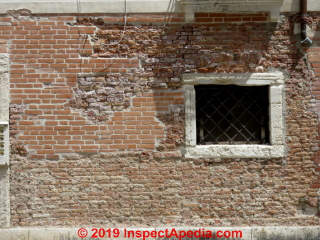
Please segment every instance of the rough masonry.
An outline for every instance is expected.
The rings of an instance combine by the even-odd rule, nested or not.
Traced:
[[[244,14],[196,13],[194,22],[185,23],[184,14],[174,14],[169,18],[160,14],[128,14],[127,25],[123,26],[123,16],[118,14],[64,15],[36,15],[25,10],[0,17],[0,39],[9,41],[8,51],[10,58],[10,182],[11,226],[131,225],[136,226],[157,226],[161,225],[190,226],[305,225],[319,225],[319,162],[319,98],[318,83],[320,75],[319,32],[320,16],[317,12],[310,16],[310,26],[315,32],[313,47],[308,49],[300,45],[300,37],[294,34],[294,25],[298,20],[295,14],[283,14],[279,23],[270,23],[268,13]],[[230,73],[267,72],[280,71],[285,74],[285,93],[286,157],[271,159],[221,159],[209,158],[189,159],[184,157],[184,94],[181,75],[187,73]]]

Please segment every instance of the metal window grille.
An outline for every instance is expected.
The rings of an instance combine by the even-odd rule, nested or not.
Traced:
[[[197,144],[203,145],[212,144],[269,144],[269,105],[268,96],[269,91],[268,86],[246,86],[224,85],[200,85],[195,87],[196,93],[196,115],[197,137]]]

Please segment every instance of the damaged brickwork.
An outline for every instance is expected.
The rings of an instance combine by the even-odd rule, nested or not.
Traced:
[[[282,15],[279,23],[270,23],[268,14],[233,14],[197,13],[194,23],[184,23],[184,14],[176,14],[165,24],[166,18],[160,14],[129,14],[126,28],[122,25],[123,15],[82,16],[39,16],[15,13],[0,18],[0,36],[11,41],[9,52],[11,64],[10,69],[11,96],[10,119],[11,147],[11,226],[64,226],[101,224],[106,225],[157,226],[165,224],[190,226],[299,225],[319,225],[319,116],[314,103],[317,98],[316,84],[318,80],[318,48],[301,49],[299,36],[293,34],[295,16]],[[285,89],[285,113],[287,157],[279,159],[187,159],[183,157],[184,137],[184,94],[180,76],[185,73],[229,72],[266,72],[275,70],[286,74]],[[319,31],[319,15],[314,13],[312,26]],[[304,58],[307,50],[314,69],[309,68]]]
[[[78,86],[74,88],[74,93],[75,99],[70,101],[70,106],[80,109],[84,109],[88,117],[101,121],[105,120],[116,111],[122,111],[126,109],[130,106],[130,100],[139,93],[143,92],[144,88],[145,88],[142,83],[139,87],[139,78],[136,82],[134,75],[127,76],[119,74],[110,74],[106,76],[90,76],[78,77]],[[141,82],[145,84],[142,80]]]

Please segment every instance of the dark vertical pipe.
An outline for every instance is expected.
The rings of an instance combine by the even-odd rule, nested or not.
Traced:
[[[301,0],[300,3],[301,14],[306,14],[307,12],[307,0]]]
[[[300,0],[300,8],[301,24],[301,35],[302,43],[307,37],[307,33],[306,20],[305,20],[307,16],[307,0]]]
[[[301,27],[301,43],[304,44],[309,45],[309,47],[312,43],[312,41],[307,35],[307,2],[308,4],[307,0],[300,0],[300,9]]]

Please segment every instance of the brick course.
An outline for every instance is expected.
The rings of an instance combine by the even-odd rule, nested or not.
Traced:
[[[319,109],[314,108],[314,101],[318,99],[319,64],[318,47],[307,50],[312,68],[303,60],[305,50],[298,46],[299,39],[293,35],[293,16],[283,15],[280,24],[268,23],[268,14],[239,14],[197,13],[194,23],[183,24],[184,16],[180,14],[164,17],[158,14],[128,15],[128,24],[124,33],[120,15],[82,16],[21,16],[17,18],[5,17],[1,21],[12,25],[0,26],[0,35],[3,40],[10,39],[11,43],[8,50],[11,62],[10,77],[11,177],[11,220],[13,226],[107,224],[113,225],[156,226],[163,224],[180,225],[215,226],[248,225],[318,225],[319,192]],[[263,72],[274,68],[286,72],[286,141],[289,157],[281,159],[184,159],[180,151],[184,143],[184,104],[181,74],[200,72]],[[319,15],[315,14],[313,28],[318,28],[320,21]],[[302,206],[304,204],[313,210],[309,216]]]

